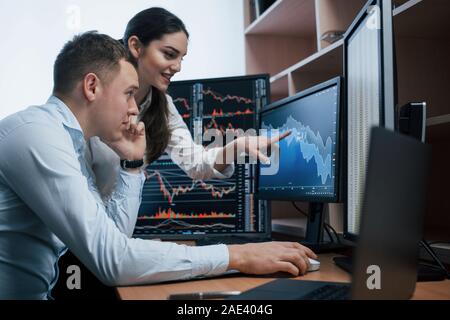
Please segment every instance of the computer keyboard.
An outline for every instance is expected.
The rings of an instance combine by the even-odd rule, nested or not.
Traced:
[[[277,279],[256,287],[245,292],[240,295],[227,298],[227,300],[328,300],[341,300],[350,299],[350,291],[351,285],[346,283],[327,282],[319,281],[307,281],[287,279]]]
[[[302,300],[345,300],[350,298],[350,285],[336,285],[328,284],[330,285],[325,285],[318,288],[304,296],[301,297]]]

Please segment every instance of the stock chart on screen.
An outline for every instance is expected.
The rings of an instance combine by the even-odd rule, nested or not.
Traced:
[[[188,127],[192,126],[191,125],[192,111],[191,98],[190,100],[191,91],[189,87],[179,86],[171,89],[172,96],[173,102],[177,109],[177,110],[181,116]]]
[[[272,196],[279,198],[302,198],[310,200],[317,199],[333,198],[336,194],[336,170],[338,130],[338,93],[337,86],[332,86],[315,93],[293,100],[261,114],[261,128],[266,130],[270,137],[276,129],[276,134],[281,134],[290,130],[290,135],[279,143],[280,151],[278,170],[276,174],[268,175],[261,174],[259,178],[259,193],[264,198]],[[262,165],[261,170],[266,166]]]
[[[255,200],[255,166],[250,164],[236,164],[233,176],[227,179],[194,180],[187,176],[166,154],[147,167],[147,180],[144,186],[135,235],[164,238],[187,236],[215,235],[264,233],[267,229],[265,202]],[[172,98],[177,109],[197,143],[201,144],[206,148],[216,147],[219,141],[215,139],[204,139],[206,130],[215,130],[223,135],[229,130],[245,130],[257,128],[259,119],[257,118],[258,110],[267,103],[268,76],[249,76],[240,77],[173,82],[169,88],[168,93]],[[226,143],[225,138],[220,143]]]

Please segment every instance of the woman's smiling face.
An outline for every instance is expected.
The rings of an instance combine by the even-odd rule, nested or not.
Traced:
[[[181,70],[181,65],[183,58],[187,53],[188,39],[185,33],[181,31],[179,32],[164,35],[161,39],[152,41],[148,44],[143,53],[138,60],[138,66],[139,78],[149,85],[151,85],[164,92],[166,92],[172,77]]]

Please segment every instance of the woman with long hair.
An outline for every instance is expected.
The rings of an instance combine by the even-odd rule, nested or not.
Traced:
[[[187,53],[189,34],[183,22],[173,14],[162,8],[150,8],[135,15],[128,23],[122,41],[136,63],[139,81],[139,88],[134,96],[140,111],[139,120],[145,123],[147,145],[145,162],[150,163],[166,152],[192,179],[226,178],[233,174],[233,160],[237,150],[241,150],[263,161],[269,160],[259,149],[267,149],[286,134],[274,139],[259,137],[240,137],[223,147],[207,149],[195,144],[188,129],[170,97],[166,93],[172,77],[180,71],[183,58]],[[184,278],[197,274],[217,274],[229,269],[237,269],[242,272],[260,274],[282,271],[289,272],[295,275],[306,272],[309,262],[308,257],[312,258],[316,257],[312,251],[296,243],[269,242],[260,244],[248,244],[240,246],[228,246],[220,245],[198,248],[198,251],[184,251],[176,244],[164,244],[166,254],[160,259],[153,269],[156,278],[161,281]],[[107,198],[113,190],[120,169],[118,156],[98,138],[92,138],[89,142],[87,158],[96,176],[96,182],[102,196]],[[131,237],[138,216],[123,212],[123,216],[114,217],[117,227]],[[125,159],[132,161],[141,159]],[[228,163],[227,158],[232,158]]]

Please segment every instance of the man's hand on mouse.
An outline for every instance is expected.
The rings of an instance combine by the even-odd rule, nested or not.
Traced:
[[[280,272],[286,272],[296,276],[306,273],[310,263],[308,258],[317,259],[316,254],[308,248],[295,242],[267,242],[265,243],[252,243],[241,245],[229,245],[228,247],[230,256],[228,269],[234,269],[249,274],[255,274],[259,275]]]

